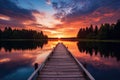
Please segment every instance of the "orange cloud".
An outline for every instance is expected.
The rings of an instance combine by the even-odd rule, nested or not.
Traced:
[[[46,33],[51,37],[53,36],[54,38],[55,36],[57,37],[59,35],[63,37],[75,37],[80,28],[82,28],[89,27],[92,23],[94,26],[97,25],[99,26],[103,23],[114,23],[118,18],[119,20],[119,16],[118,13],[119,15],[119,10],[115,11],[111,9],[105,8],[100,8],[98,9],[92,13],[91,14],[87,14],[82,16],[78,16],[77,18],[71,17],[70,19],[68,18],[63,19],[61,22],[63,23],[59,24],[58,24],[54,27],[57,28],[52,30],[55,30],[55,34]],[[51,33],[52,33],[51,29],[49,32],[51,31]],[[100,11],[102,10],[103,12]]]
[[[3,58],[5,59],[0,59],[0,63],[9,62],[11,60],[8,58]]]
[[[36,23],[39,24],[43,25],[45,27],[49,27],[50,28],[54,27],[54,25],[61,23],[59,20],[53,19],[55,18],[51,15],[46,13],[33,13],[33,15],[34,15],[36,19]]]
[[[5,20],[9,20],[11,19],[7,16],[0,14],[0,19]]]

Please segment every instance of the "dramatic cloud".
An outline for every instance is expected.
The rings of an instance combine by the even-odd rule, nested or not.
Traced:
[[[58,36],[65,37],[76,36],[76,35],[78,31],[81,27],[90,27],[88,26],[92,24],[95,25],[99,25],[103,23],[113,23],[117,21],[120,17],[119,12],[120,14],[120,0],[79,0],[38,0],[38,2],[34,0],[0,0],[0,28],[7,26],[18,28],[32,29],[34,30],[41,31],[41,30],[45,32],[48,36],[52,37],[52,36],[54,37],[60,35]]]
[[[33,15],[33,13],[40,13],[36,10],[32,10],[24,9],[19,7],[14,3],[9,0],[0,0],[0,25],[5,26],[9,25],[7,26],[18,27],[16,26],[23,27],[24,25],[24,23],[35,21],[36,21],[36,19]]]
[[[34,29],[40,31],[44,29],[44,27],[48,29],[47,30],[50,28],[54,27],[55,25],[60,23],[61,22],[53,18],[53,16],[47,13],[38,11],[33,9],[29,10],[31,9],[25,9],[20,7],[16,5],[16,2],[12,2],[11,0],[1,0],[0,3],[0,24],[1,28],[4,27],[8,26],[12,27],[23,28],[30,29]],[[50,0],[47,0],[47,2],[50,2]]]
[[[1,28],[8,27],[8,26],[11,27],[19,27],[17,28],[21,27],[19,28],[24,28],[25,26],[19,22],[10,20],[11,21],[5,20],[0,19],[0,26]]]
[[[33,17],[32,12],[35,12],[33,11],[37,12],[34,10],[31,10],[23,9],[19,7],[15,4],[9,0],[0,0],[0,14],[2,14],[7,16],[13,19],[16,19],[20,21],[27,20],[35,20],[34,15]]]
[[[53,15],[55,18],[55,19],[59,20],[63,23],[59,24],[57,24],[56,27],[59,27],[59,32],[62,32],[67,35],[69,34],[71,36],[76,36],[77,33],[80,27],[88,27],[92,24],[94,25],[98,25],[98,26],[102,24],[103,23],[113,23],[117,21],[120,17],[119,12],[120,14],[120,1],[118,0],[97,0],[99,1],[93,0],[50,0],[52,1],[52,5],[53,9],[57,12]],[[72,35],[71,33],[72,31]]]
[[[64,0],[60,0],[57,2],[53,2],[52,5],[53,3],[53,8],[57,11],[56,14],[53,15],[58,19],[62,19],[64,21],[70,20],[72,18],[76,18],[90,14],[91,14],[98,9],[101,8],[103,9],[103,11],[101,10],[102,11],[98,13],[103,14],[105,14],[109,12],[105,12],[104,9],[104,8],[108,8],[111,9],[116,10],[120,9],[120,1],[118,0],[108,0],[110,1],[106,0],[98,0],[100,1],[92,0],[68,0],[70,1]]]

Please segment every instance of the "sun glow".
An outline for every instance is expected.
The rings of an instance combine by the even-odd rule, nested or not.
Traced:
[[[56,19],[55,20],[53,16],[50,15],[52,14],[46,13],[33,13],[33,14],[35,17],[36,18],[36,22],[42,26],[42,27],[46,27],[51,28],[57,24],[61,24],[61,21],[60,21]]]
[[[64,38],[66,37],[63,35],[57,35],[58,40],[59,39]]]
[[[58,39],[62,38],[60,37],[62,36],[58,36]]]

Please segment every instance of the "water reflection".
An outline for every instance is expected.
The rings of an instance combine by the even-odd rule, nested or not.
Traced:
[[[50,47],[48,47],[47,42],[35,41],[7,41],[9,42],[4,41],[2,43],[1,41],[0,47],[1,51],[0,49],[0,80],[27,80],[27,79],[31,74],[34,70],[34,63],[36,63],[36,62],[40,64],[42,62],[43,62],[46,57],[50,52],[53,49]]]
[[[96,80],[120,80],[119,76],[120,72],[120,56],[119,52],[120,54],[119,48],[120,50],[120,43],[108,43],[92,42],[78,42],[77,44],[80,55],[78,57],[79,61],[84,62],[82,63],[86,63],[87,67],[87,68],[91,74],[95,77]]]
[[[95,52],[95,56],[96,55],[100,54],[101,57],[109,58],[110,57],[115,57],[119,62],[120,58],[120,54],[118,53],[120,53],[119,48],[120,50],[120,43],[112,43],[108,42],[110,43],[98,42],[80,42],[80,40],[77,44],[79,51],[84,53],[85,51],[86,54],[90,54],[91,56],[94,55]]]
[[[88,71],[93,75],[96,80],[120,80],[119,73],[120,75],[120,59],[119,52],[120,54],[119,48],[120,50],[120,43],[107,43],[91,42],[87,42],[71,41],[60,41],[64,43],[73,54],[81,63],[85,64]]]
[[[120,72],[120,50],[119,52],[120,47],[120,43],[101,43],[93,42],[95,43],[89,42],[91,43],[86,42],[70,41],[54,40],[53,42],[52,40],[45,43],[37,42],[31,42],[27,41],[19,42],[9,42],[1,43],[0,46],[1,47],[0,54],[0,80],[27,80],[27,79],[31,74],[34,70],[34,63],[39,63],[39,64],[44,61],[47,56],[55,46],[58,42],[61,42],[67,46],[68,48],[79,61],[86,64],[86,67],[90,73],[94,76],[96,80],[120,80],[119,76]]]
[[[7,51],[11,52],[12,49],[17,50],[26,50],[27,49],[32,50],[37,48],[38,47],[44,48],[43,47],[43,45],[48,43],[47,42],[46,40],[42,41],[38,41],[36,40],[34,41],[30,40],[32,41],[28,40],[30,41],[0,41],[0,49],[3,48],[4,48],[7,53]]]

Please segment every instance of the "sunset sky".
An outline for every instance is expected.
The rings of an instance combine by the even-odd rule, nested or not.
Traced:
[[[102,23],[113,23],[120,19],[120,0],[0,0],[0,28],[2,29],[7,26],[9,26],[13,28],[24,29],[31,29],[39,31],[41,31],[41,30],[50,37],[75,37],[77,34],[78,30],[82,27],[90,27],[88,26],[92,24],[95,25],[99,25]]]

